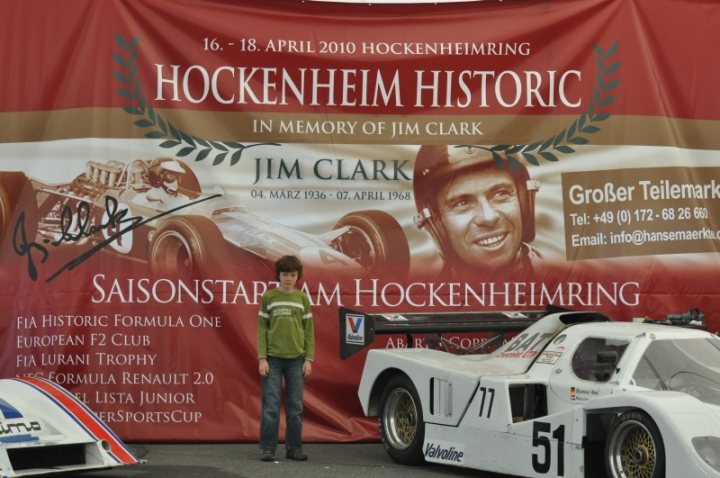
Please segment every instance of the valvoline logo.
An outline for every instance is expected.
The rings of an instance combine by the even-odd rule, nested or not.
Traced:
[[[424,454],[426,458],[432,461],[441,461],[459,463],[463,463],[464,459],[464,446],[458,443],[444,442],[439,442],[435,443],[431,442],[426,442],[425,445]]]
[[[364,345],[365,341],[365,316],[358,314],[346,314],[346,335],[345,339],[346,343]]]

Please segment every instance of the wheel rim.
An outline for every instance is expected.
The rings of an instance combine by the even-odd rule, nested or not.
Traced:
[[[640,422],[634,420],[630,420],[620,425],[614,433],[610,445],[610,466],[613,477],[632,478],[652,478],[655,469],[657,456],[656,444],[648,428]]]
[[[393,390],[388,396],[384,410],[383,420],[386,433],[386,437],[390,445],[396,449],[405,449],[410,446],[416,435],[418,423],[418,414],[416,405],[413,398],[407,390],[400,388]]]
[[[335,241],[335,247],[336,249],[357,262],[367,269],[371,269],[375,266],[378,254],[373,245],[371,237],[364,231],[358,227],[349,226],[349,230]]]
[[[194,272],[195,264],[192,255],[190,246],[184,237],[180,234],[174,231],[166,231],[157,238],[157,254],[155,258],[160,271],[183,276],[189,276]]]

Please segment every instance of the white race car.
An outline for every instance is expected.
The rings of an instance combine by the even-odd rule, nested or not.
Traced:
[[[366,416],[378,416],[382,442],[392,459],[403,464],[417,464],[426,461],[528,477],[720,477],[720,339],[699,327],[679,327],[654,323],[615,322],[599,314],[583,312],[555,312],[533,321],[516,313],[488,319],[447,317],[451,330],[508,330],[513,319],[522,325],[532,324],[492,353],[482,355],[459,355],[425,348],[384,350],[375,349],[368,352],[358,393]],[[365,347],[376,333],[432,333],[442,331],[442,317],[403,315],[367,315],[342,309],[341,314],[341,344]],[[461,322],[480,323],[481,327],[461,326]]]
[[[117,436],[80,401],[65,389],[45,379],[28,378],[0,379],[0,478],[39,475],[59,472],[95,470],[139,463],[139,461]]]

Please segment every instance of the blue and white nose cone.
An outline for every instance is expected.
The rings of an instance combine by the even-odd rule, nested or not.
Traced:
[[[74,471],[96,470],[139,463],[139,461],[121,440],[83,403],[72,394],[53,382],[38,377],[25,377],[0,380],[0,476],[5,477],[25,476]]]

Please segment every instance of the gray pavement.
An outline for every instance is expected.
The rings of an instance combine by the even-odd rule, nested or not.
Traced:
[[[305,444],[304,449],[309,458],[307,462],[285,460],[283,448],[279,447],[275,462],[260,462],[257,444],[129,444],[130,449],[140,458],[148,461],[144,464],[98,472],[64,475],[79,478],[256,478],[358,478],[362,477],[383,478],[462,477],[489,478],[511,478],[507,475],[483,473],[474,470],[438,465],[427,465],[415,467],[400,465],[392,461],[379,443],[366,444]]]

